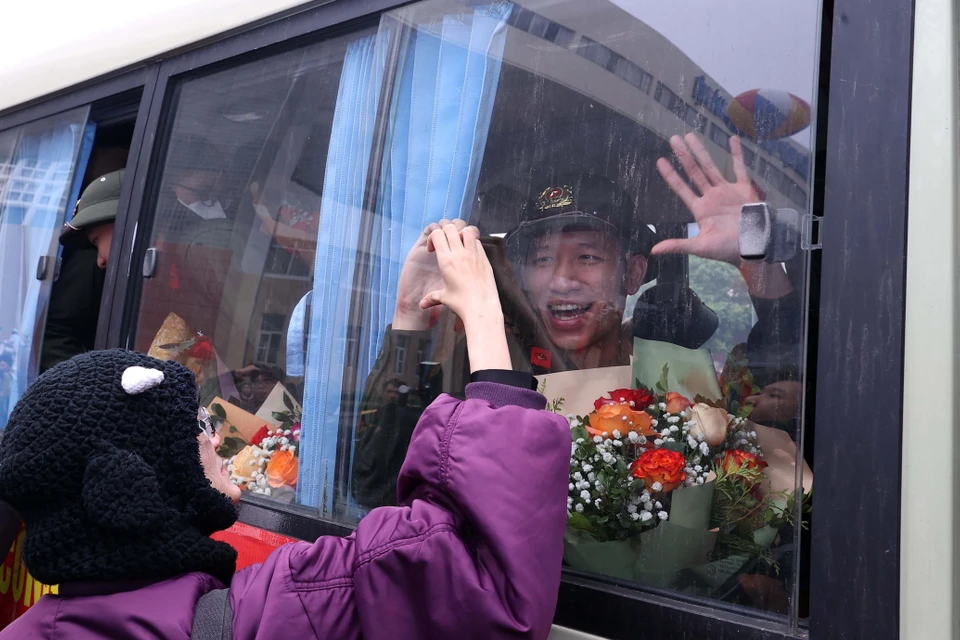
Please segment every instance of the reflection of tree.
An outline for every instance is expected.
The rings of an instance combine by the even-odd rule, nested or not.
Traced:
[[[735,267],[727,263],[690,256],[689,261],[689,278],[690,286],[708,307],[716,313],[719,319],[719,326],[716,332],[704,346],[709,349],[717,356],[724,356],[730,353],[735,345],[745,342],[752,326],[754,317],[751,300],[745,283]]]

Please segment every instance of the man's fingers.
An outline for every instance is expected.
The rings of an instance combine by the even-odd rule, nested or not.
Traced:
[[[742,146],[738,136],[732,136],[730,139],[730,147],[733,160],[733,166],[736,179],[738,183],[748,183],[749,179],[746,168],[744,158]]]
[[[656,245],[651,250],[651,255],[678,254],[693,254],[697,244],[694,237],[690,239],[670,239],[662,241]]]
[[[692,211],[699,197],[690,187],[673,167],[667,159],[663,158],[657,159],[657,167],[662,177],[671,189],[681,200],[688,209]]]
[[[712,185],[724,184],[726,180],[720,172],[706,148],[700,139],[694,133],[690,133],[685,136],[685,142],[701,168]]]
[[[701,194],[712,186],[711,181],[704,173],[699,164],[688,147],[684,139],[679,136],[672,136],[670,139],[670,146],[684,171]]]

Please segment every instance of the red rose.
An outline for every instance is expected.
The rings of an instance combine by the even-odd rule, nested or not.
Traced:
[[[730,473],[742,468],[751,469],[763,469],[769,465],[766,462],[760,459],[756,455],[740,450],[729,450],[724,455],[721,464],[724,473]]]
[[[206,361],[213,357],[215,352],[210,338],[206,336],[198,336],[192,345],[185,352],[186,356],[202,361]]]
[[[595,409],[599,410],[602,405],[625,403],[635,410],[641,410],[652,404],[654,399],[652,394],[644,389],[631,389],[623,388],[609,392],[609,398],[604,397],[598,398],[595,402]]]
[[[689,408],[691,405],[690,401],[677,392],[668,392],[666,395],[666,412],[673,414],[677,414]]]
[[[269,434],[268,426],[264,425],[258,430],[250,440],[248,444],[256,446],[260,446],[262,442]]]
[[[665,449],[647,449],[631,466],[631,472],[633,477],[644,480],[647,489],[652,492],[656,491],[653,487],[655,483],[660,483],[662,492],[672,491],[686,479],[686,474],[684,470],[686,463],[684,455],[678,452]]]

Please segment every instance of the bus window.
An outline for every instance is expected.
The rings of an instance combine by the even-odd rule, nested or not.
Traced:
[[[81,171],[76,168],[86,161],[92,141],[92,129],[87,123],[89,107],[82,107],[0,133],[0,277],[0,380],[0,426],[5,425],[8,414],[26,387],[37,374],[46,307],[53,279],[58,233],[67,213],[79,195]]]
[[[39,368],[40,373],[78,354],[94,349],[107,260],[112,243],[106,242],[105,230],[109,226],[111,239],[113,224],[111,220],[96,225],[96,247],[91,241],[92,227],[66,236],[60,231],[62,252],[50,296],[44,329]],[[104,182],[100,189],[89,195],[94,196],[89,203],[78,201],[72,209],[73,214],[82,219],[79,209],[81,205],[88,204],[96,211],[96,219],[103,217],[105,208],[111,208],[115,218],[119,204],[121,180],[112,178],[125,167],[133,133],[134,122],[130,120],[95,128],[93,141],[79,193],[85,195],[90,184]],[[68,224],[74,220],[68,217]]]
[[[813,475],[803,455],[803,407],[807,262],[795,230],[811,202],[813,93],[817,59],[819,2],[799,3],[787,13],[769,14],[761,3],[744,13],[687,1],[654,7],[633,2],[530,1],[464,5],[430,0],[385,13],[376,29],[328,38],[315,44],[177,80],[155,195],[149,245],[158,255],[156,271],[144,280],[134,346],[159,358],[176,358],[196,373],[201,402],[223,429],[219,452],[233,481],[251,498],[352,526],[371,508],[397,503],[397,476],[419,414],[441,392],[462,396],[469,377],[462,327],[449,313],[420,310],[418,303],[440,280],[423,231],[445,219],[479,226],[498,279],[515,369],[534,373],[551,409],[568,417],[574,439],[564,563],[569,569],[631,586],[652,586],[789,615],[802,604],[804,570],[799,545]],[[742,205],[764,201],[791,249],[752,262],[739,256],[738,222]],[[735,38],[745,17],[759,16],[750,42]]]
[[[323,441],[327,451],[338,445],[333,488],[339,518],[348,522],[370,508],[397,503],[397,477],[421,409],[441,391],[461,396],[469,379],[462,329],[450,314],[420,310],[418,301],[441,282],[422,233],[430,223],[456,219],[479,226],[498,278],[516,369],[535,373],[550,408],[569,417],[575,442],[569,488],[564,563],[572,570],[789,615],[798,581],[806,587],[799,544],[813,472],[803,453],[802,417],[806,258],[794,237],[789,254],[770,261],[747,261],[739,255],[737,229],[742,204],[764,200],[787,221],[806,213],[812,173],[812,101],[817,58],[819,2],[800,3],[787,14],[771,16],[758,5],[735,18],[722,8],[687,2],[659,6],[630,2],[529,2],[480,5],[467,15],[436,1],[415,4],[386,15],[374,43],[409,37],[386,64],[395,74],[388,107],[380,107],[386,130],[370,234],[370,255],[352,282],[362,301],[344,315],[330,289],[315,288],[310,339],[328,340],[327,331],[356,331],[357,352],[347,352],[342,394],[306,392],[303,431],[310,442],[318,431],[338,434]],[[730,41],[742,16],[762,15],[765,22],[750,46]],[[368,160],[331,149],[327,159],[358,172]],[[350,221],[321,217],[320,235],[343,233]],[[308,368],[324,363],[325,351],[311,349]],[[317,256],[318,281],[330,261]]]
[[[220,452],[235,482],[249,494],[264,497],[278,504],[295,503],[316,507],[320,494],[303,488],[297,472],[304,456],[317,454],[300,446],[304,385],[318,382],[303,376],[304,325],[312,289],[332,274],[313,275],[317,251],[341,252],[344,263],[356,260],[356,238],[318,239],[320,213],[325,204],[329,172],[327,156],[333,133],[338,88],[351,71],[343,66],[346,54],[357,47],[359,33],[181,82],[156,196],[150,244],[159,253],[155,277],[144,281],[135,348],[161,358],[175,358],[193,370],[197,378],[201,402],[222,426]],[[350,299],[350,279],[342,281],[341,305]],[[328,335],[327,349],[344,349],[344,341]],[[360,153],[359,139],[339,141]]]

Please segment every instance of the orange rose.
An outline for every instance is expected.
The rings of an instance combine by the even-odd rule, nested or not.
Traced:
[[[626,403],[601,405],[598,409],[589,415],[589,426],[585,427],[592,436],[605,435],[612,438],[614,430],[620,431],[621,437],[626,436],[629,432],[634,431],[649,437],[656,436],[656,432],[652,428],[652,417],[644,411],[636,411],[632,409]]]
[[[730,450],[725,453],[721,463],[721,467],[725,473],[731,473],[741,468],[752,469],[762,469],[767,468],[768,464],[753,454],[739,450]]]
[[[296,486],[298,473],[298,459],[291,450],[277,450],[271,456],[266,471],[269,485],[274,488],[278,488],[284,485]]]
[[[666,411],[672,414],[676,414],[689,408],[691,404],[687,399],[677,392],[668,392],[666,395]]]
[[[660,483],[662,492],[672,491],[687,478],[684,469],[686,465],[686,460],[682,453],[665,449],[649,449],[640,455],[636,461],[631,465],[631,472],[633,477],[644,480],[647,489],[653,493],[655,483]]]

